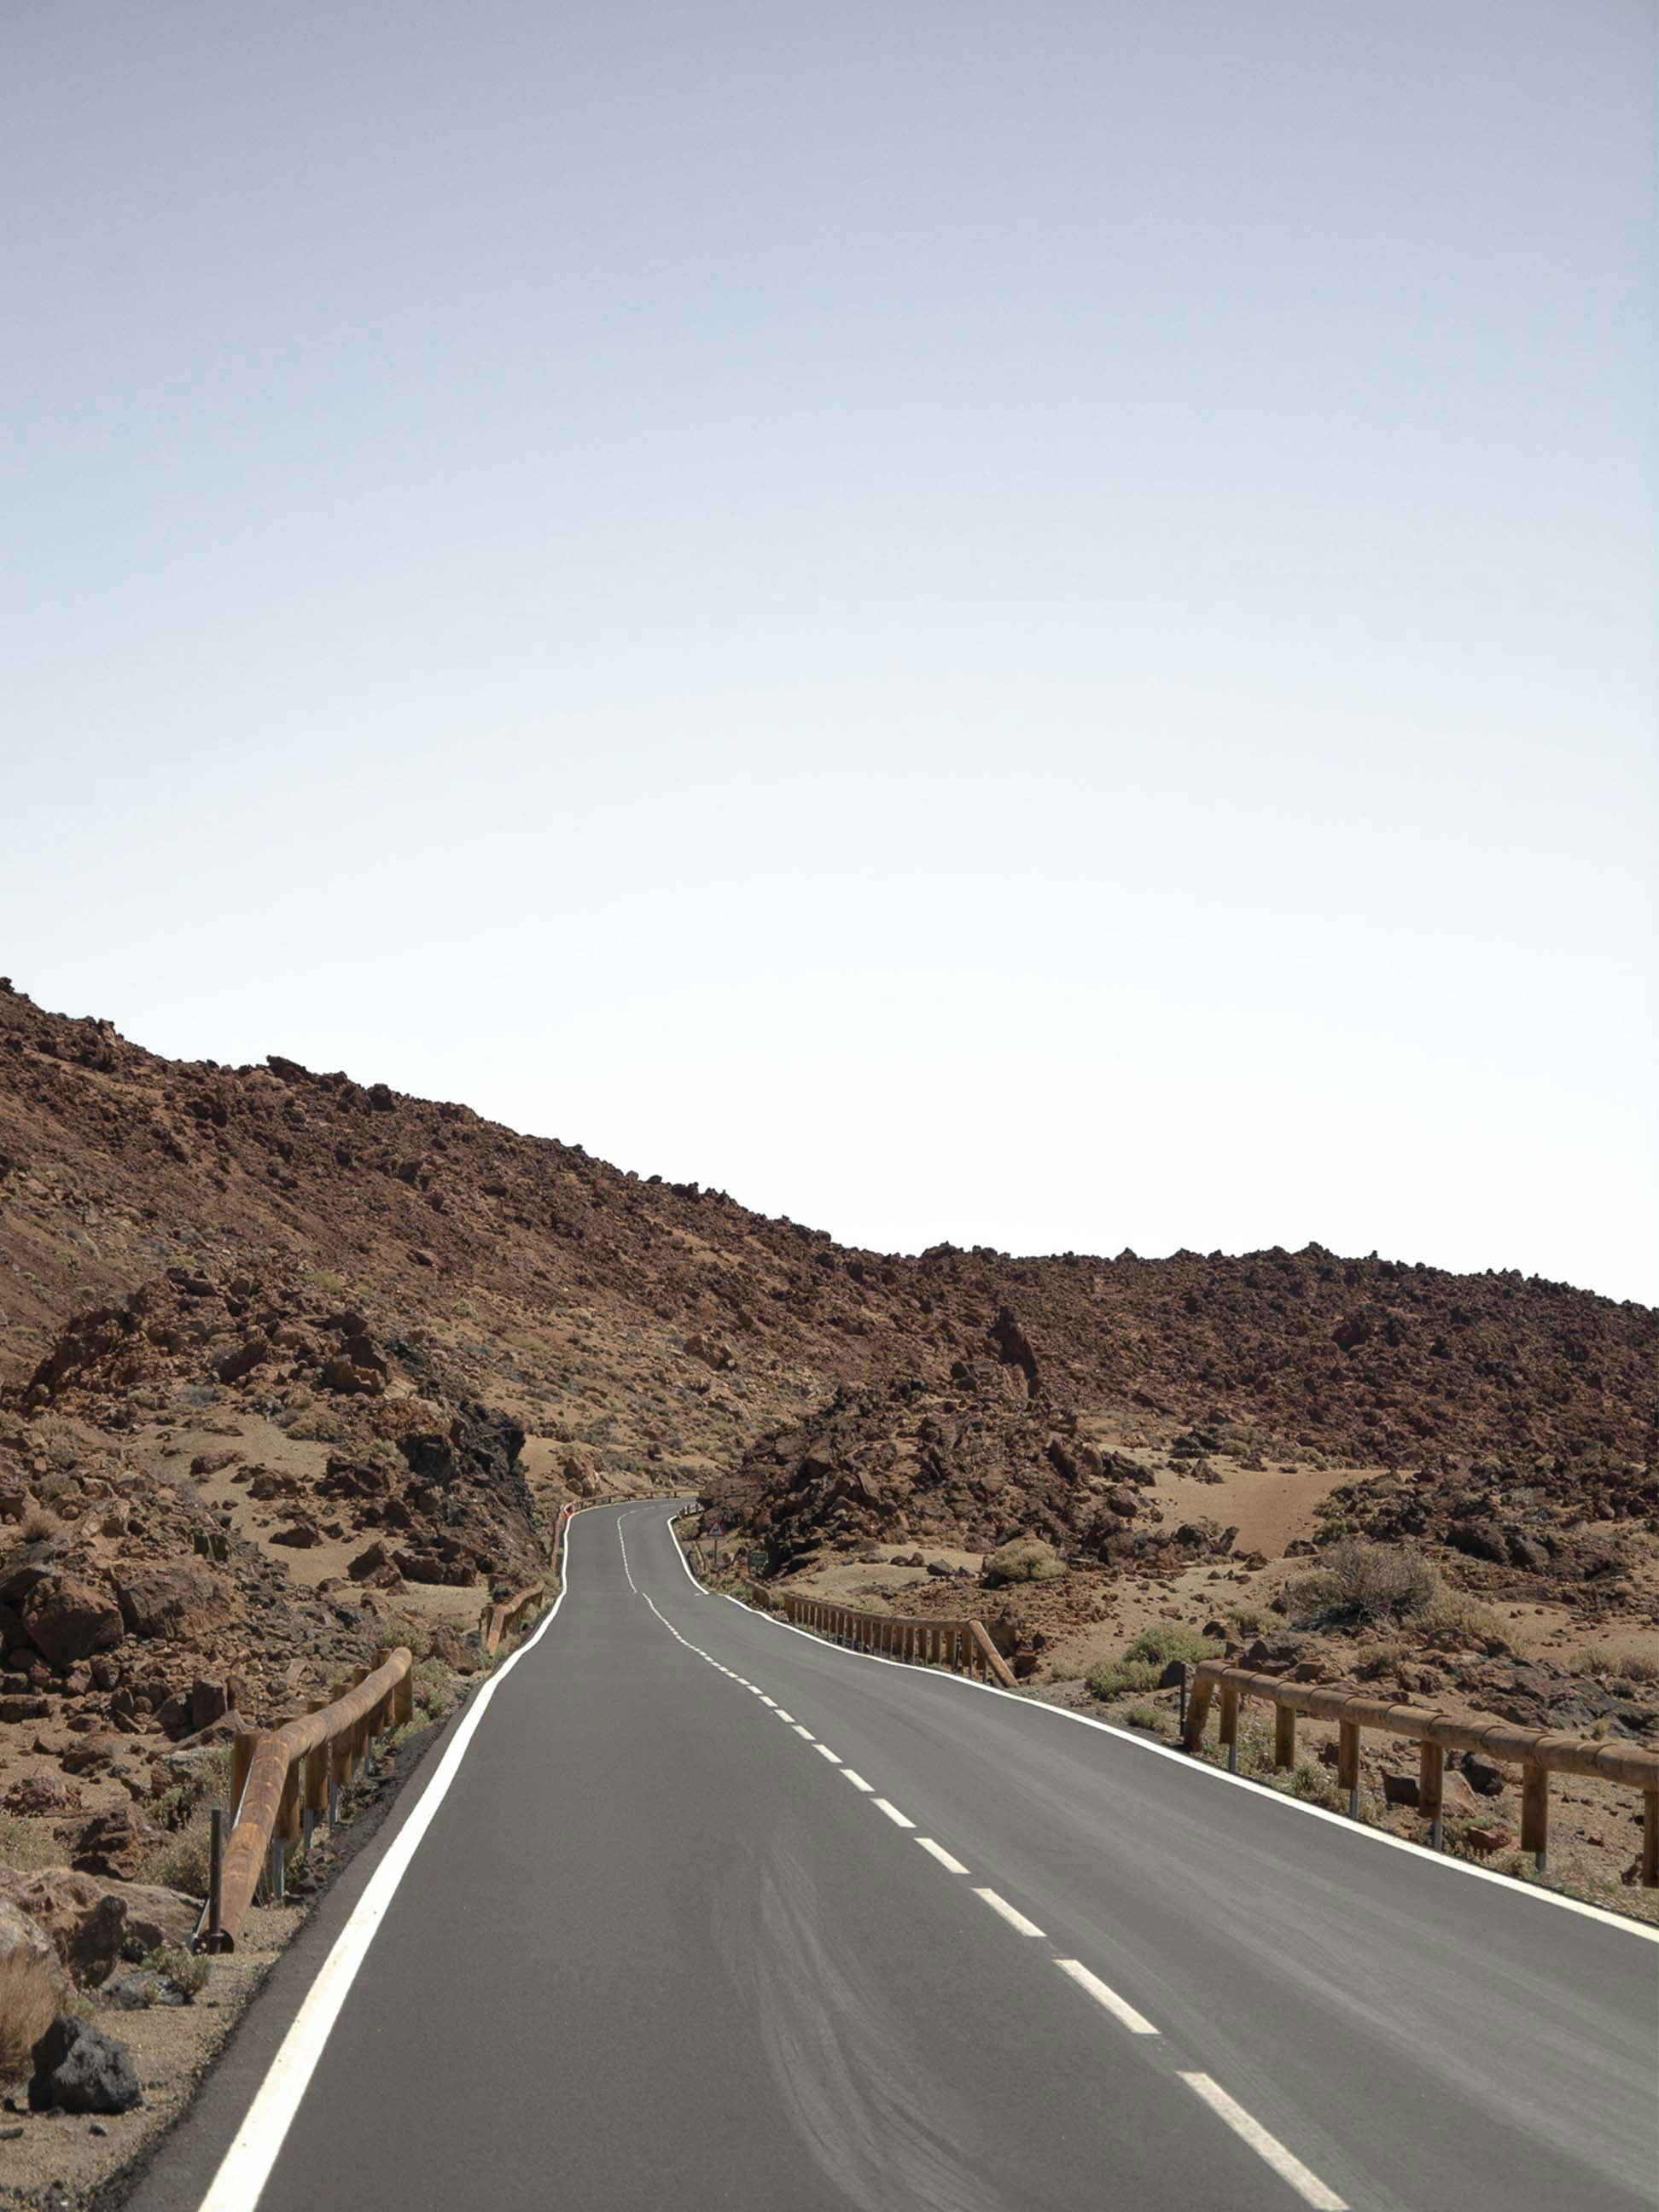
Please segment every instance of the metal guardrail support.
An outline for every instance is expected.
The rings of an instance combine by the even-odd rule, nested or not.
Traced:
[[[1353,1687],[1298,1683],[1206,1659],[1197,1665],[1182,1737],[1188,1751],[1196,1753],[1203,1739],[1211,1704],[1219,1693],[1218,1740],[1228,1753],[1229,1771],[1237,1771],[1239,1710],[1248,1698],[1270,1703],[1275,1707],[1274,1763],[1281,1770],[1295,1764],[1297,1715],[1336,1722],[1338,1730],[1337,1783],[1347,1793],[1349,1815],[1358,1819],[1361,1731],[1368,1727],[1419,1744],[1419,1810],[1429,1819],[1433,1847],[1443,1848],[1444,1755],[1448,1748],[1469,1751],[1522,1768],[1521,1844],[1541,1873],[1547,1868],[1550,1776],[1562,1771],[1642,1790],[1644,1803],[1640,1880],[1644,1887],[1659,1887],[1659,1752],[1498,1722],[1484,1723],[1367,1696]]]

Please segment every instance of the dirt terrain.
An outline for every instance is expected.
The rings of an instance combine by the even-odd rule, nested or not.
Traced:
[[[599,1497],[691,1491],[749,1573],[875,1606],[980,1614],[1032,1690],[1161,1727],[1168,1698],[1135,1644],[1155,1635],[1549,1725],[1647,1735],[1659,1724],[1659,1486],[1654,1455],[1659,1316],[1562,1285],[1324,1252],[1025,1258],[945,1245],[915,1257],[862,1252],[708,1190],[614,1170],[574,1144],[520,1136],[471,1112],[273,1055],[258,1067],[162,1060],[98,1020],[52,1016],[0,981],[0,1956],[41,1928],[80,2004],[192,1923],[204,1877],[202,1825],[234,1728],[281,1720],[386,1643],[416,1645],[423,1715],[441,1713],[477,1660],[467,1635],[483,1605],[544,1571],[559,1508]],[[1354,1547],[1412,1567],[1400,1589],[1348,1609],[1305,1586]],[[1586,1811],[1601,1855],[1584,1881],[1617,1880],[1626,1808]],[[1010,1542],[1044,1547],[1031,1580],[985,1563]]]

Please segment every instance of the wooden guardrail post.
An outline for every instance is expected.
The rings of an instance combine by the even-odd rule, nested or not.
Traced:
[[[1222,1686],[1218,1729],[1220,1743],[1228,1750],[1228,1771],[1237,1772],[1237,1745],[1240,1698],[1237,1686],[1224,1680]]]
[[[1274,1765],[1277,1770],[1293,1770],[1296,1761],[1297,1714],[1293,1707],[1280,1705],[1275,1706]]]
[[[1196,1671],[1187,1707],[1184,1745],[1188,1753],[1195,1753],[1202,1741],[1213,1692],[1212,1675],[1200,1665]]]
[[[1425,1736],[1420,1743],[1419,1766],[1419,1813],[1431,1821],[1431,1845],[1437,1851],[1443,1844],[1443,1794],[1444,1746]]]
[[[1358,1818],[1360,1766],[1360,1733],[1358,1722],[1339,1720],[1339,1743],[1337,1776],[1339,1787],[1346,1792],[1349,1818]]]
[[[1521,1818],[1521,1849],[1533,1854],[1537,1870],[1541,1873],[1547,1869],[1547,1851],[1549,1769],[1541,1764],[1523,1764]]]
[[[238,1817],[254,1751],[259,1740],[258,1731],[237,1731],[233,1737],[230,1774],[230,1817],[233,1824]]]
[[[1644,1886],[1659,1887],[1659,1749],[1527,1729],[1502,1721],[1463,1717],[1373,1697],[1347,1685],[1310,1685],[1206,1659],[1196,1667],[1182,1741],[1188,1751],[1199,1750],[1212,1694],[1220,1692],[1220,1741],[1228,1750],[1230,1768],[1236,1771],[1238,1710],[1251,1697],[1275,1707],[1275,1760],[1283,1766],[1294,1753],[1294,1718],[1304,1714],[1337,1724],[1337,1781],[1346,1794],[1350,1817],[1358,1818],[1362,1730],[1368,1728],[1414,1741],[1419,1748],[1417,1808],[1429,1824],[1431,1845],[1443,1849],[1445,1753],[1456,1747],[1522,1767],[1521,1845],[1542,1873],[1547,1870],[1550,1777],[1557,1771],[1607,1780],[1644,1792],[1644,1840],[1639,1870]]]

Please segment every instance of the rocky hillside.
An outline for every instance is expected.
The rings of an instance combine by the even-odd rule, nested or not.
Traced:
[[[478,1604],[538,1571],[556,1510],[570,1498],[690,1489],[776,1574],[859,1573],[884,1545],[907,1602],[961,1607],[950,1582],[1012,1536],[1046,1541],[1056,1577],[974,1598],[1026,1676],[1143,1607],[1206,1609],[1287,1549],[1286,1486],[1323,1528],[1436,1547],[1467,1589],[1571,1602],[1574,1617],[1644,1620],[1652,1540],[1656,1316],[1559,1285],[1325,1253],[1029,1258],[943,1247],[911,1257],[846,1249],[822,1232],[749,1212],[724,1194],[617,1170],[573,1145],[520,1136],[471,1111],[273,1055],[258,1067],[166,1061],[125,1041],[109,1022],[52,1016],[0,981],[0,1803],[90,1879],[114,1879],[165,1857],[176,1760],[201,1760],[234,1716],[263,1723],[294,1709],[394,1631],[456,1667]]]
[[[914,1258],[848,1250],[818,1231],[748,1212],[724,1194],[617,1171],[574,1146],[517,1135],[454,1103],[427,1102],[274,1055],[262,1067],[166,1062],[122,1039],[109,1022],[53,1017],[0,985],[0,1379],[25,1385],[69,1320],[180,1267],[223,1280],[307,1273],[445,1366],[458,1389],[514,1407],[529,1431],[586,1449],[599,1473],[699,1474],[725,1466],[770,1424],[823,1401],[838,1385],[913,1379],[944,1389],[957,1362],[984,1357],[988,1328],[1031,1396],[1182,1424],[1218,1413],[1274,1441],[1358,1466],[1521,1468],[1544,1458],[1587,1468],[1652,1458],[1659,1328],[1653,1311],[1510,1273],[1459,1277],[1418,1265],[1308,1250],[1243,1255],[1025,1259],[944,1246]]]

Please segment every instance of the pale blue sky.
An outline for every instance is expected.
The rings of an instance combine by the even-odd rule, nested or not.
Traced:
[[[889,1249],[975,1241],[1017,1249],[1331,1245],[1659,1296],[1654,1160],[1655,11],[1632,0],[1167,0],[1041,5],[310,4],[25,6],[0,6],[3,786],[0,965],[34,996],[178,1054],[341,1065]]]

